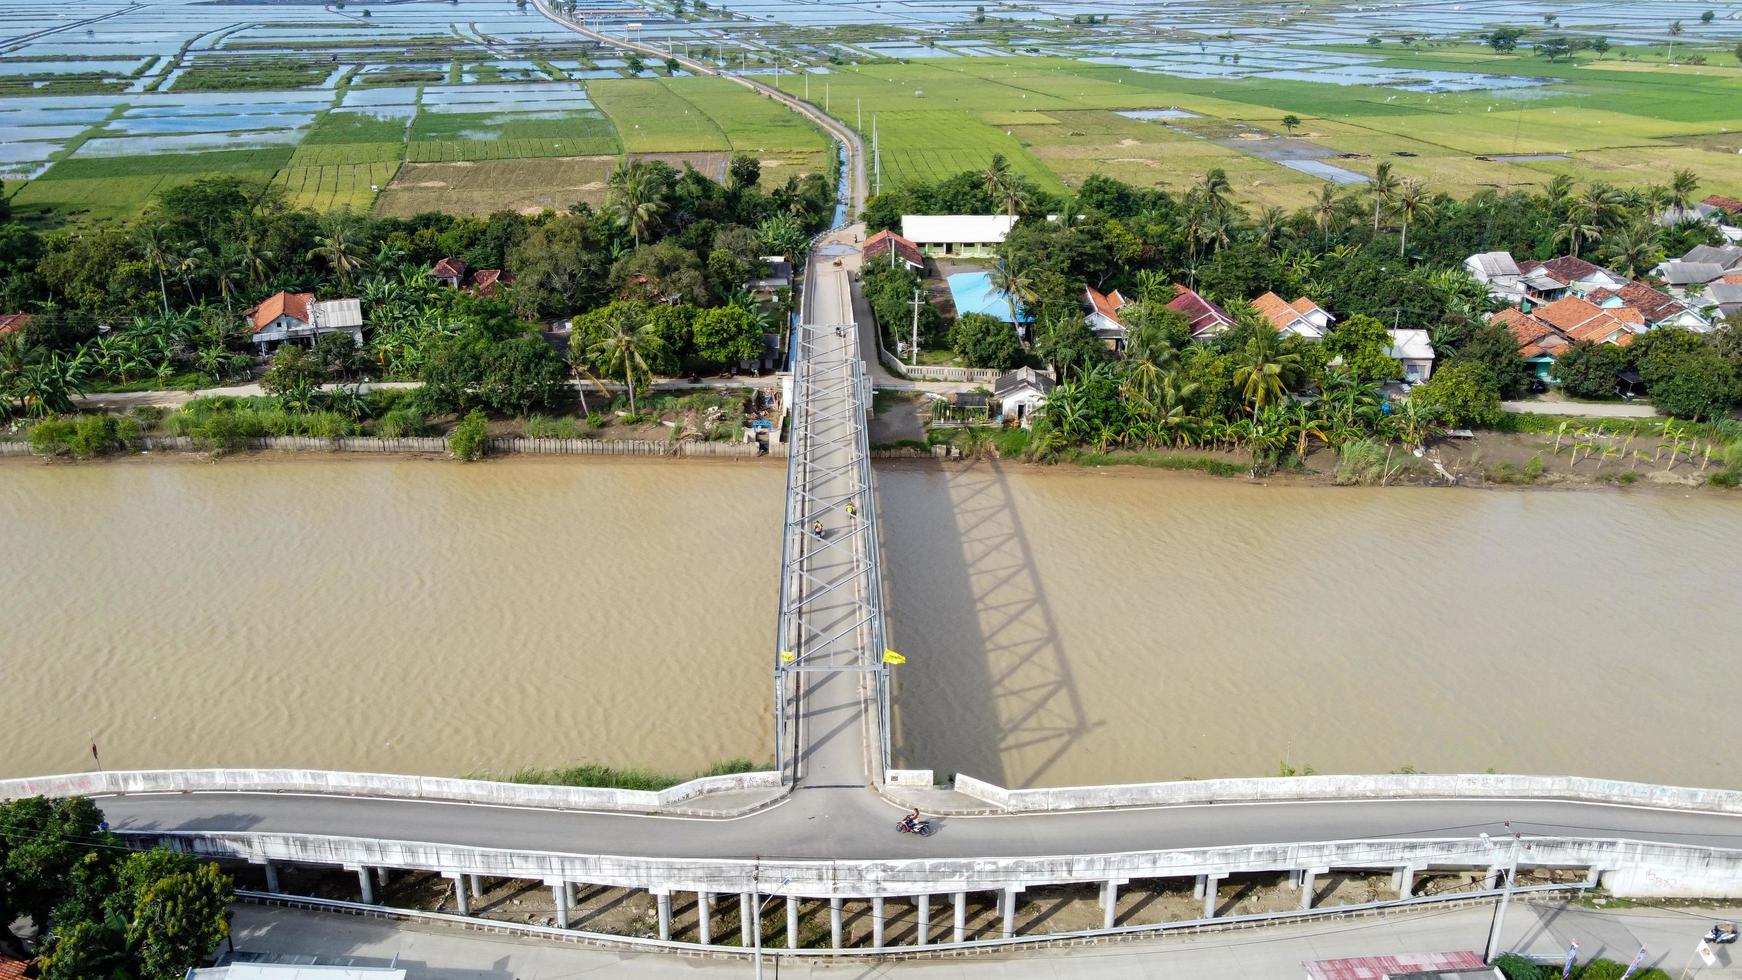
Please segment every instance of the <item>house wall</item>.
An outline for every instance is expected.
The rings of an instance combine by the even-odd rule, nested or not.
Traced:
[[[924,255],[935,257],[943,256],[954,257],[983,258],[995,257],[996,253],[997,243],[941,243],[921,242],[916,244]]]
[[[1019,418],[1024,428],[1031,427],[1035,414],[1045,402],[1045,396],[1035,391],[1022,391],[1001,400],[1001,411],[1006,418]]]
[[[1414,381],[1426,381],[1431,377],[1434,361],[1431,359],[1409,358],[1399,360],[1404,369],[1406,380]]]

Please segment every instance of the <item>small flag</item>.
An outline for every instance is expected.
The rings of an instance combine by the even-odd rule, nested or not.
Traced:
[[[794,662],[795,656],[791,650],[782,650],[780,653],[780,659],[782,663],[790,663]]]
[[[1633,977],[1642,965],[1646,955],[1646,948],[1641,946],[1636,956],[1620,980],[1628,980]]]
[[[1571,943],[1563,969],[1562,980],[1569,980],[1575,963],[1579,947],[1575,939]]]
[[[886,664],[900,665],[906,663],[906,658],[901,654],[891,649],[886,649],[882,658],[882,662]]]

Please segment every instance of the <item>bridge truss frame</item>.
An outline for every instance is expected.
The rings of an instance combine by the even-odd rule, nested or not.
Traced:
[[[866,416],[871,404],[871,387],[858,347],[857,325],[801,323],[794,332],[796,351],[793,359],[785,513],[783,518],[781,572],[774,666],[774,702],[776,718],[776,767],[785,783],[796,782],[802,746],[797,745],[804,676],[815,673],[854,673],[864,676],[876,714],[875,752],[882,771],[890,762],[890,672],[883,655],[887,646],[876,499],[873,491]],[[813,627],[804,614],[813,603],[851,588],[857,608],[846,626],[826,632]],[[822,428],[845,424],[853,431],[850,460],[826,467],[818,459],[828,448]],[[851,549],[851,568],[826,579],[806,568],[809,557],[837,548]],[[834,535],[820,540],[809,533],[812,520],[838,513],[849,502],[855,503],[858,518]],[[851,341],[828,351],[820,350],[819,339],[841,329]],[[818,493],[815,485],[845,476],[850,487],[846,492]],[[816,402],[842,395],[832,411],[820,408]],[[837,656],[851,643],[851,662],[842,663]]]

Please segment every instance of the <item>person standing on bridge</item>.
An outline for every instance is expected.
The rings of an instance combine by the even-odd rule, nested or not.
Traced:
[[[851,519],[855,519],[857,515],[857,510],[856,505],[853,501],[849,500],[845,506],[846,515]]]

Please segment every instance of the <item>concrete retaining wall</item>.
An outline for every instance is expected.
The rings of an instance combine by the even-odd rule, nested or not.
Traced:
[[[1637,805],[1659,808],[1742,814],[1742,791],[1690,788],[1577,777],[1486,774],[1391,774],[1217,779],[1156,783],[1011,790],[964,775],[955,777],[956,792],[989,804],[989,808],[1007,813],[1226,802],[1456,798],[1553,799]]]
[[[532,454],[752,458],[759,456],[756,444],[739,442],[570,439],[535,439],[520,437],[496,437],[488,443],[492,454]],[[386,438],[367,436],[332,439],[303,436],[279,436],[248,439],[246,448],[256,451],[402,453],[448,454],[446,437],[416,437]],[[141,449],[154,452],[194,452],[203,449],[191,437],[149,436],[142,439]],[[0,441],[0,456],[31,455],[30,443],[22,441]],[[769,447],[769,456],[785,456],[786,446],[776,442]]]
[[[933,770],[927,769],[888,769],[884,775],[884,782],[886,786],[932,788],[935,784],[935,775]]]
[[[566,809],[656,812],[713,793],[780,789],[780,773],[771,771],[704,777],[657,791],[558,786],[438,777],[289,769],[195,769],[114,771],[0,780],[0,800],[41,795],[54,797],[176,792],[289,792],[459,802]]]
[[[1338,841],[1022,858],[983,857],[864,861],[666,859],[506,850],[431,843],[276,833],[147,831],[128,834],[143,843],[156,842],[210,857],[349,867],[380,867],[549,881],[574,881],[628,888],[723,892],[749,892],[757,882],[787,881],[780,892],[799,896],[856,898],[992,890],[1119,879],[1183,877],[1313,869],[1485,869],[1506,863],[1507,850],[1475,837],[1442,840]],[[1599,839],[1531,838],[1520,868],[1601,869],[1612,893],[1624,896],[1742,897],[1742,851]]]

